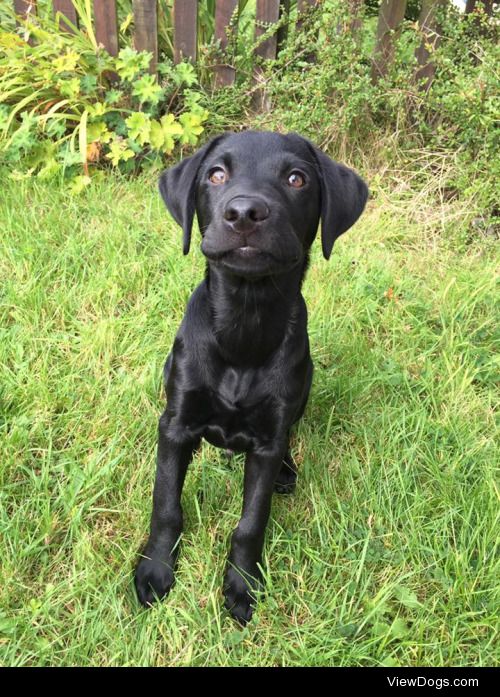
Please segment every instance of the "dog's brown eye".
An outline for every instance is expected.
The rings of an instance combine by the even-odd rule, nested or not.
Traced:
[[[305,180],[303,176],[303,175],[298,172],[293,172],[289,175],[288,180],[288,184],[294,188],[300,188],[305,185]]]
[[[228,178],[227,173],[221,168],[215,168],[210,171],[209,175],[209,179],[212,183],[217,185],[222,184],[226,182]]]

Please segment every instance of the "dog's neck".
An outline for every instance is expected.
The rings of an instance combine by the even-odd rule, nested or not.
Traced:
[[[303,278],[306,265],[297,267],[289,272],[252,280],[236,276],[209,264],[206,273],[206,281],[214,326],[214,334],[222,354],[226,360],[238,365],[261,365],[280,346],[296,315],[299,305],[301,283]]]

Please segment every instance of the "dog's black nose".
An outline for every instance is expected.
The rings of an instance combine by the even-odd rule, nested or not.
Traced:
[[[230,200],[227,204],[224,210],[224,218],[236,232],[247,232],[253,230],[258,223],[268,218],[270,213],[269,208],[264,200],[258,197],[238,196]]]

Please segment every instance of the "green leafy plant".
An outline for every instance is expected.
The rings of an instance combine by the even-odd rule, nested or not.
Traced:
[[[89,182],[94,174],[106,167],[114,167],[126,172],[139,169],[161,156],[171,153],[177,147],[196,146],[209,112],[200,104],[195,90],[198,84],[193,67],[182,63],[176,66],[167,60],[159,65],[159,79],[149,73],[150,54],[125,47],[113,58],[95,40],[88,17],[81,14],[80,29],[72,33],[61,33],[55,19],[35,18],[21,27],[22,36],[17,32],[0,29],[0,163],[8,164],[14,177],[35,175],[44,178],[62,174],[75,183],[74,190],[78,191]],[[27,31],[32,44],[25,40]]]
[[[300,132],[327,149],[339,159],[365,159],[370,152],[371,164],[410,160],[416,149],[449,154],[456,163],[442,183],[447,196],[473,195],[487,217],[497,217],[498,141],[497,119],[500,108],[498,68],[500,48],[494,37],[495,18],[486,27],[476,26],[474,18],[460,14],[450,6],[440,18],[442,39],[438,47],[432,49],[430,59],[435,66],[435,76],[429,89],[425,90],[415,78],[416,61],[415,50],[422,40],[422,29],[415,20],[417,7],[413,7],[410,18],[404,22],[402,34],[396,45],[396,54],[387,76],[374,84],[371,77],[371,63],[378,19],[366,12],[357,31],[350,30],[349,3],[326,0],[299,30],[291,22],[287,39],[276,60],[265,62],[258,89],[265,88],[269,109],[261,114],[252,113],[250,107],[256,87],[249,74],[246,80],[239,78],[235,87],[214,93],[209,104],[214,129],[233,128],[250,119],[254,127]],[[250,64],[251,43],[247,55],[237,59],[243,64]]]

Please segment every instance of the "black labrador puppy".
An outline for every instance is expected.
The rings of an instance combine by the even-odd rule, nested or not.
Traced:
[[[335,239],[351,227],[363,211],[369,191],[357,173],[333,161],[299,135],[251,131],[217,136],[193,155],[160,176],[159,189],[169,211],[183,230],[184,255],[189,252],[193,219],[196,212],[202,237],[201,250],[208,260],[205,277],[191,297],[164,371],[167,405],[159,421],[157,466],[150,535],[134,577],[140,602],[146,606],[167,595],[172,585],[183,520],[180,498],[187,467],[202,438],[219,447],[246,453],[242,516],[232,536],[224,584],[225,605],[236,620],[244,624],[251,618],[256,592],[262,579],[259,568],[273,490],[283,493],[294,491],[297,470],[289,449],[290,428],[303,416],[313,374],[307,331],[307,309],[300,289],[308,265],[309,251],[321,219],[323,255],[329,259]]]

